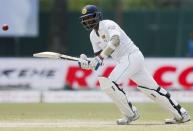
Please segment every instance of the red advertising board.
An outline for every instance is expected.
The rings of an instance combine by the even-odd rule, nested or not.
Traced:
[[[147,67],[159,85],[165,88],[179,90],[177,89],[189,90],[193,89],[193,60],[191,59],[174,59],[154,58],[148,58],[147,60],[146,58],[146,63]],[[108,76],[111,72],[113,69],[115,65],[112,61],[109,60],[105,61],[105,65],[98,70],[100,71],[85,70],[81,69],[75,64],[69,64],[69,65],[66,70],[68,71],[65,74],[65,84],[75,89],[77,88],[81,89],[90,88],[99,88],[97,80],[97,76]],[[137,86],[135,83],[128,78],[128,79],[124,80],[122,84],[123,88],[133,88]]]

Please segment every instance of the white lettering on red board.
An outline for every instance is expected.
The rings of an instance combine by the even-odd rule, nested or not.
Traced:
[[[167,66],[161,66],[155,69],[153,76],[159,85],[165,88],[171,88],[173,87],[175,82],[182,88],[187,90],[192,89],[193,89],[193,79],[189,80],[188,77],[191,75],[193,75],[193,66],[188,66],[181,71],[180,73],[176,73],[178,69],[177,67],[170,65],[171,66],[165,65]],[[88,82],[88,78],[91,77],[91,76],[93,72],[92,70],[87,70],[81,69],[77,66],[69,66],[66,76],[66,84],[72,87],[73,87],[74,83],[78,84],[79,87],[84,88],[89,88]],[[108,66],[103,70],[102,75],[103,76],[108,76],[111,72],[114,67],[115,66]],[[129,87],[136,87],[136,83],[130,80],[128,80],[127,85]],[[167,78],[167,75],[172,75],[176,80],[174,81]],[[99,85],[96,78],[96,82],[92,84],[94,85],[92,86],[96,86],[97,89]],[[83,75],[77,75],[81,73]]]

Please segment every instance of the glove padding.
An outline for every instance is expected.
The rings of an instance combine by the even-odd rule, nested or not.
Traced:
[[[90,69],[91,69],[89,65],[90,62],[85,54],[81,54],[80,56],[80,60],[78,62],[79,66],[83,69],[89,70]]]
[[[101,57],[97,56],[91,59],[89,64],[91,69],[96,70],[102,65],[103,61],[103,59]]]

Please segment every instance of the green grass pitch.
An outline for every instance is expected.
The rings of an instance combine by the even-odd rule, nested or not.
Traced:
[[[97,104],[92,103],[82,104],[78,103],[74,104],[63,104],[0,104],[0,131],[193,131],[193,122],[189,122],[184,124],[164,125],[164,119],[169,117],[171,117],[165,110],[161,108],[156,104],[152,103],[142,104],[135,104],[138,108],[141,115],[140,119],[136,121],[129,125],[120,126],[115,123],[116,119],[120,117],[121,115],[117,108],[116,108],[114,104],[110,103]],[[193,117],[193,103],[187,103],[182,105],[190,112],[191,117]]]

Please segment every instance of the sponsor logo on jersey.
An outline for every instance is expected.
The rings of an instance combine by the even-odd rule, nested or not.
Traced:
[[[112,25],[108,27],[108,30],[115,30],[116,28],[116,26],[114,25]]]

